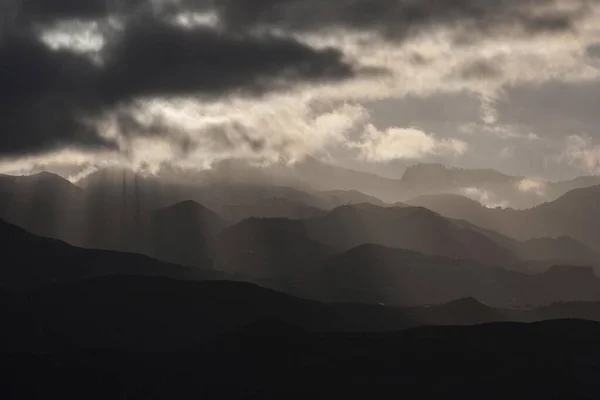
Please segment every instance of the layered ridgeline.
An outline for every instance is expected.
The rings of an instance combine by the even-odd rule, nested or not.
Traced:
[[[491,208],[485,207],[478,203],[462,197],[445,195],[435,195],[419,197],[408,202],[411,204],[426,207],[447,217],[461,219],[471,222],[476,225],[522,240],[538,239],[544,237],[555,237],[568,236],[586,245],[596,251],[600,250],[600,193],[600,185],[570,191],[556,200],[528,209],[522,210]],[[569,246],[565,241],[562,246]]]
[[[226,226],[249,217],[303,219],[311,237],[325,244],[343,249],[365,243],[373,243],[430,253],[502,264],[512,263],[514,259],[594,265],[596,254],[581,243],[595,250],[597,234],[594,222],[595,202],[599,194],[593,188],[575,190],[553,202],[528,210],[493,210],[456,196],[442,196],[438,202],[429,197],[415,200],[410,204],[421,205],[447,217],[467,220],[476,226],[447,220],[427,210],[388,206],[373,198],[353,191],[304,192],[291,188],[271,186],[209,186],[157,183],[157,178],[146,178],[113,170],[103,170],[101,175],[90,176],[82,189],[55,175],[47,174],[17,178],[3,177],[5,185],[0,195],[0,217],[38,234],[60,239],[84,247],[140,252],[169,261],[198,265],[198,257],[186,248],[186,241],[203,250],[207,241]],[[481,226],[530,243],[520,244],[481,229]],[[169,253],[173,245],[182,250]],[[587,198],[566,201],[573,196]],[[321,233],[331,228],[331,235]]]
[[[531,274],[513,271],[471,260],[431,255],[373,244],[364,244],[342,252],[311,239],[300,221],[250,219],[223,231],[210,246],[206,266],[181,266],[155,260],[142,255],[101,250],[82,249],[56,240],[33,235],[13,225],[0,223],[4,266],[0,272],[3,287],[9,290],[23,290],[53,283],[78,281],[82,279],[122,274],[134,276],[159,276],[182,280],[226,280],[247,281],[302,297],[333,303],[352,303],[400,305],[439,304],[467,297],[472,297],[496,307],[519,307],[571,301],[600,301],[600,279],[596,278],[591,268],[581,267],[556,266],[543,273]]]
[[[591,267],[599,266],[597,212],[598,186],[574,190],[554,201],[528,210],[491,209],[457,195],[440,195],[421,197],[413,201],[391,205],[356,191],[319,191],[286,187],[235,183],[194,184],[193,179],[164,181],[162,177],[146,177],[118,170],[102,170],[76,186],[56,175],[45,173],[27,177],[0,176],[0,217],[33,233],[61,240],[80,247],[143,254],[166,263],[182,265],[189,269],[174,278],[205,271],[217,271],[238,280],[246,280],[293,294],[325,301],[381,303],[401,305],[445,302],[465,297],[474,297],[496,306],[515,306],[563,301],[597,299],[596,278]],[[115,262],[112,273],[129,273],[130,262]],[[53,274],[53,267],[32,275],[42,277]],[[43,259],[34,259],[28,264],[39,268],[44,265]],[[15,256],[28,253],[24,244]],[[29,272],[23,272],[20,277],[27,279]],[[79,254],[91,254],[78,249]]]

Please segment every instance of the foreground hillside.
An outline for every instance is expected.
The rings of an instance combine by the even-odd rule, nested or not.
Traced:
[[[313,333],[383,332],[429,325],[470,325],[494,322],[528,322],[576,318],[592,321],[600,321],[600,302],[563,302],[535,308],[493,308],[471,298],[461,299],[444,304],[413,307],[392,307],[352,303],[330,304],[295,297],[248,283],[227,281],[182,281],[158,277],[128,276],[107,276],[81,281],[47,286],[21,293],[0,292],[0,316],[5,325],[0,335],[0,352],[43,352],[82,351],[101,348],[137,351],[184,351],[201,346],[204,341],[262,321],[275,319]],[[281,332],[275,330],[274,335],[278,336]]]
[[[144,399],[191,399],[205,396],[233,398],[317,398],[402,396],[409,392],[425,396],[459,396],[463,399],[504,399],[508,397],[593,399],[598,389],[597,372],[600,365],[600,326],[596,323],[574,320],[565,320],[526,325],[507,323],[467,327],[429,327],[394,333],[374,334],[312,334],[276,320],[268,320],[206,342],[187,352],[138,353],[92,349],[86,352],[38,355],[6,354],[1,358],[0,369],[4,378],[0,386],[4,398],[37,398],[41,397],[102,399],[111,398]]]

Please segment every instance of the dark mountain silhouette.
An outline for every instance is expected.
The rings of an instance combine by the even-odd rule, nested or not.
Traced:
[[[225,271],[234,272],[245,279],[261,279],[262,284],[295,293],[306,288],[297,281],[315,280],[314,268],[336,249],[344,250],[366,243],[372,243],[463,259],[471,259],[532,272],[543,271],[555,264],[574,265],[598,265],[596,253],[575,240],[565,237],[530,240],[522,243],[465,222],[447,220],[427,210],[411,207],[379,207],[367,204],[357,204],[341,207],[323,215],[314,216],[304,221],[305,232],[296,231],[284,244],[276,240],[281,233],[267,234],[268,230],[240,230],[234,240],[219,241],[213,241],[215,234],[229,223],[199,204],[188,201],[156,211],[148,209],[150,202],[136,202],[137,194],[148,190],[137,191],[136,177],[127,175],[121,180],[123,197],[114,199],[106,193],[97,197],[93,194],[102,188],[92,189],[91,195],[52,173],[21,179],[3,177],[4,187],[12,188],[11,194],[3,197],[25,211],[18,213],[8,213],[18,225],[27,225],[28,211],[34,216],[41,215],[38,220],[28,219],[36,224],[31,231],[54,232],[50,235],[86,247],[141,253],[167,262],[203,268],[213,265]],[[40,203],[35,206],[38,214],[17,201],[27,188],[34,188]],[[239,250],[238,243],[257,243],[263,241],[253,249]],[[120,176],[118,171],[112,171],[111,179]],[[282,194],[289,190],[281,187]],[[535,262],[523,264],[522,260]],[[285,206],[278,211],[286,212]]]
[[[424,194],[433,192],[438,193],[445,190],[466,187],[478,187],[488,185],[497,185],[502,184],[513,183],[523,178],[508,175],[492,169],[470,169],[448,168],[442,164],[434,163],[421,163],[407,168],[401,179],[402,183],[411,191],[417,191]]]
[[[493,267],[477,262],[446,257],[430,256],[415,252],[372,245],[363,245],[338,255],[332,255],[335,250],[310,239],[302,222],[282,219],[254,219],[246,220],[223,231],[196,254],[206,258],[206,264],[213,269],[181,266],[162,262],[135,254],[77,248],[62,242],[33,235],[13,225],[0,223],[5,267],[1,271],[3,286],[15,289],[34,287],[53,282],[63,282],[115,274],[170,277],[175,279],[200,280],[229,277],[238,280],[247,280],[303,297],[338,302],[382,303],[400,305],[442,303],[466,297],[473,297],[488,304],[503,306],[542,304],[558,301],[600,301],[599,283],[592,270],[584,267],[554,267],[542,274],[530,275]],[[177,207],[197,206],[189,203]]]
[[[334,250],[316,241],[310,239],[302,222],[283,219],[270,219],[250,218],[228,228],[216,237],[214,244],[216,264],[215,268],[233,274],[256,278],[273,279],[277,281],[293,281],[312,274],[314,270],[325,257],[332,254]]]
[[[324,214],[325,210],[311,206],[301,202],[282,197],[259,199],[252,202],[226,205],[221,207],[223,215],[226,215],[230,220],[238,222],[252,217],[263,218],[277,218],[300,219],[310,218]]]
[[[99,248],[115,250],[130,250],[124,246],[146,221],[148,212],[187,200],[195,201],[234,221],[254,216],[302,219],[321,215],[322,211],[343,204],[355,205],[361,200],[382,204],[377,199],[352,191],[304,192],[288,187],[215,184],[203,186],[192,180],[165,181],[159,176],[149,176],[118,169],[100,170],[78,183],[86,188],[82,190],[56,175],[42,173],[38,176],[17,178],[4,176],[2,187],[13,187],[0,193],[0,216],[35,233],[64,240],[72,244],[90,248]],[[422,197],[411,203],[423,206],[448,217],[464,219],[482,227],[523,240],[542,237],[569,236],[590,246],[594,245],[594,227],[586,227],[592,217],[580,217],[581,221],[565,216],[564,211],[550,210],[546,204],[527,211],[505,210],[491,210],[456,195],[447,195],[438,200],[436,196]],[[581,262],[581,258],[560,257],[565,262]],[[563,198],[549,204],[560,203]],[[12,181],[22,181],[19,186]],[[577,198],[570,203],[580,203]],[[593,211],[593,203],[588,208]]]
[[[205,269],[184,267],[157,261],[142,255],[99,250],[91,250],[74,247],[66,243],[53,239],[49,239],[31,234],[18,227],[0,220],[0,241],[2,249],[3,266],[0,270],[0,286],[13,289],[28,288],[56,282],[77,280],[92,277],[119,274],[125,274],[149,276],[163,276],[181,279],[215,279],[224,275]]]
[[[582,243],[567,236],[561,236],[556,238],[538,238],[520,242],[519,248],[515,250],[518,256],[523,260],[533,260],[558,262],[576,264],[574,265],[595,266],[600,265],[600,255]]]
[[[199,234],[214,236],[226,227],[228,222],[212,211],[196,202],[190,200],[178,203],[169,207],[158,210],[154,214],[157,223],[161,229],[170,230],[185,228],[194,229],[200,229]],[[186,223],[189,226],[185,227]]]
[[[28,230],[41,235],[52,236],[59,236],[65,239],[71,238],[79,233],[84,196],[84,192],[78,187],[57,175],[44,172],[29,176],[12,176],[4,175],[0,176],[0,218],[23,227]]]
[[[437,256],[430,256],[415,252],[368,244],[332,257],[323,264],[318,283],[308,292],[320,293],[324,301],[398,305],[439,304],[458,299],[471,297],[490,305],[501,307],[540,305],[558,301],[600,301],[600,279],[595,276],[592,268],[561,266],[553,267],[543,273],[532,275],[490,266],[476,262]]]
[[[421,206],[436,211],[443,215],[453,218],[462,219],[461,216],[468,213],[476,213],[483,214],[489,209],[477,201],[462,195],[443,193],[441,194],[437,194],[423,195],[406,201],[407,204],[415,206]]]
[[[452,220],[456,225],[480,233],[502,246],[511,250],[522,262],[514,265],[505,265],[522,271],[539,272],[545,270],[554,265],[558,264],[588,266],[600,266],[600,255],[589,247],[578,241],[568,236],[561,236],[556,238],[546,237],[520,241],[487,229],[482,228],[469,222],[462,220]]]
[[[228,222],[212,211],[193,201],[186,201],[149,213],[146,217],[144,223],[136,227],[134,239],[139,240],[139,247],[133,247],[132,249],[155,258],[184,265],[199,266],[206,266],[209,262],[210,257],[209,250],[210,240],[227,226]]]
[[[493,230],[516,239],[525,240],[544,237],[553,237],[568,236],[586,245],[596,252],[600,251],[600,226],[596,223],[600,218],[600,212],[598,206],[600,202],[600,185],[581,189],[572,190],[554,201],[526,210],[500,209],[489,209],[475,203],[466,206],[467,202],[461,200],[459,207],[456,201],[449,202],[447,196],[432,196],[411,201],[411,204],[418,204],[433,210],[447,217],[463,219],[485,228]]]
[[[371,243],[417,251],[424,253],[467,259],[473,259],[492,264],[512,264],[518,261],[516,256],[508,249],[472,230],[464,229],[435,213],[424,208],[414,207],[379,207],[367,204],[338,207],[326,215],[305,221],[305,225],[311,238],[336,248],[347,249],[366,243]]]
[[[358,204],[367,203],[380,206],[383,206],[387,204],[378,198],[373,196],[370,196],[355,190],[329,190],[325,191],[315,192],[315,195],[322,197],[332,206],[328,208],[333,208],[344,205],[353,204]]]

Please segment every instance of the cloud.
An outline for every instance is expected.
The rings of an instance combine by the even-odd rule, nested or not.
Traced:
[[[393,152],[405,158],[416,154],[453,156],[466,150],[466,144],[451,138],[461,133],[452,124],[461,114],[462,103],[447,104],[457,94],[481,106],[487,121],[479,131],[493,130],[496,135],[543,135],[502,108],[502,92],[511,95],[522,86],[541,87],[551,80],[574,82],[586,86],[600,75],[588,54],[600,19],[597,3],[580,0],[467,0],[436,2],[413,0],[119,0],[23,0],[12,14],[17,15],[7,37],[25,37],[38,54],[33,68],[24,55],[17,54],[18,63],[39,76],[26,83],[17,70],[6,75],[14,78],[11,101],[0,104],[0,113],[12,128],[3,132],[23,132],[17,140],[6,133],[0,140],[0,156],[15,157],[48,151],[64,154],[63,149],[114,153],[114,158],[141,165],[143,159],[157,167],[171,161],[204,168],[213,160],[230,157],[249,159],[297,159],[307,154],[326,153],[344,142],[346,133],[365,127],[359,104],[372,101],[408,98],[445,98],[430,110],[426,103],[416,113],[404,108],[392,112],[407,118],[385,126],[376,117],[371,121],[392,144],[411,139]],[[388,134],[389,126],[414,127],[423,134]],[[351,143],[373,147],[379,139],[352,140]],[[443,129],[430,129],[427,122],[444,122]],[[21,86],[31,95],[19,95],[14,89]],[[12,41],[0,40],[0,53]],[[331,133],[322,127],[332,123]],[[355,156],[357,146],[348,152]]]
[[[96,70],[90,61],[70,52],[60,51],[53,51],[29,35],[13,35],[0,42],[0,121],[0,151],[1,155],[28,153],[64,146],[98,146],[103,147],[112,145],[108,141],[96,135],[95,128],[85,123],[84,118],[92,101],[93,87],[88,85]]]
[[[579,17],[586,2],[582,0],[571,1],[576,7],[561,9],[550,7],[555,2],[547,0],[520,1],[516,0],[468,0],[435,2],[408,0],[331,0],[326,2],[318,0],[222,0],[215,3],[224,24],[231,29],[246,29],[267,26],[290,30],[315,31],[336,28],[358,29],[378,32],[389,38],[403,38],[417,30],[425,29],[433,25],[459,25],[471,34],[493,31],[502,28],[521,31],[528,34],[540,32],[565,30],[570,28],[574,20]]]
[[[230,159],[240,159],[254,164],[265,165],[282,162],[292,163],[303,160],[307,155],[325,159],[328,149],[341,147],[348,139],[348,134],[358,126],[362,126],[369,117],[365,109],[359,105],[345,104],[336,106],[329,104],[314,105],[309,101],[300,104],[296,97],[273,93],[270,103],[259,103],[246,99],[230,99],[229,104],[213,103],[202,104],[190,99],[153,101],[139,106],[143,115],[132,114],[141,128],[161,132],[154,135],[133,135],[119,139],[119,152],[91,152],[62,150],[47,154],[34,155],[0,162],[0,172],[8,173],[24,169],[28,166],[54,165],[60,163],[73,166],[77,173],[108,165],[118,165],[154,173],[167,166],[185,170],[207,169],[217,162]],[[108,133],[118,128],[119,123],[108,119],[101,128]],[[152,126],[154,118],[162,122],[160,126]],[[152,125],[147,127],[143,126],[144,121]],[[145,118],[149,112],[153,118]],[[224,115],[223,109],[230,111]]]
[[[482,189],[475,187],[467,187],[461,189],[460,192],[464,195],[472,199],[477,201],[486,207],[490,208],[494,208],[498,207],[505,208],[509,206],[509,202],[500,199],[493,193],[487,190]]]
[[[472,122],[459,126],[460,132],[468,135],[481,134],[485,134],[492,135],[497,138],[505,140],[518,139],[522,140],[535,141],[540,139],[539,136],[531,132],[524,131],[524,127],[517,125],[501,125],[495,124],[495,119],[486,119],[484,116],[483,120],[488,122],[481,125],[475,122]]]
[[[568,164],[579,168],[587,173],[594,174],[600,174],[600,145],[594,144],[591,137],[583,135],[570,135],[565,139],[566,145],[565,150],[554,158],[554,161],[559,162],[565,162]]]
[[[353,67],[345,62],[341,53],[331,48],[317,50],[291,39],[266,34],[238,36],[219,32],[209,28],[199,27],[187,29],[157,20],[142,20],[124,31],[119,38],[107,45],[103,56],[102,87],[110,100],[121,100],[141,96],[163,96],[187,94],[194,94],[215,96],[230,90],[244,90],[259,92],[286,87],[291,83],[304,80],[317,80],[350,78],[353,74]]]
[[[521,192],[530,193],[534,193],[540,196],[544,196],[547,185],[546,183],[541,181],[529,178],[525,178],[518,182],[517,182],[516,186]]]
[[[439,140],[432,136],[416,128],[390,128],[384,131],[381,131],[371,124],[367,125],[363,135],[359,141],[350,143],[349,147],[354,148],[359,150],[359,157],[364,160],[371,162],[385,162],[400,159],[420,159],[428,155],[439,154],[461,155],[467,150],[468,146],[465,142],[455,139],[449,139]]]
[[[108,22],[88,21],[72,21],[53,24],[53,25],[42,30],[39,35],[39,39],[47,46],[53,50],[68,50],[77,53],[92,55],[97,55],[102,49],[106,43],[104,35]]]
[[[494,79],[500,77],[502,74],[502,72],[492,60],[483,60],[479,59],[467,64],[460,67],[460,69],[458,72],[461,77],[465,79]]]
[[[287,30],[315,31],[341,27],[379,32],[388,37],[403,37],[419,29],[425,29],[433,25],[461,25],[472,34],[476,30],[480,32],[489,32],[500,27],[521,31],[528,34],[569,29],[574,21],[585,11],[586,0],[532,0],[528,1],[510,0],[466,0],[435,2],[415,0],[332,0],[325,2],[318,0],[84,0],[14,0],[20,21],[51,22],[59,20],[96,19],[112,15],[126,15],[138,12],[150,12],[161,15],[185,12],[204,11],[214,11],[227,29],[240,31],[258,28],[275,28]],[[556,7],[557,3],[561,5],[569,4],[569,7]]]
[[[527,83],[506,88],[494,105],[498,116],[498,124],[519,127],[524,131],[532,133],[542,138],[562,139],[569,135],[582,133],[595,134],[600,123],[600,117],[596,104],[596,100],[600,94],[600,79],[577,81],[562,81],[558,79],[554,79],[541,84]]]
[[[20,22],[38,22],[47,23],[59,20],[89,20],[102,18],[112,14],[126,14],[145,6],[149,7],[159,4],[160,2],[148,0],[64,0],[17,0],[13,2],[16,4],[18,16]]]
[[[595,44],[590,44],[586,49],[586,54],[591,57],[596,58],[600,58],[600,43],[593,43]]]

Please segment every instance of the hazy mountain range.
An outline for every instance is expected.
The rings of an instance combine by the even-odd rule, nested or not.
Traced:
[[[150,230],[148,248],[139,248],[162,258],[185,258],[188,266],[180,266],[129,253],[102,250],[82,249],[57,240],[35,236],[13,225],[0,223],[6,267],[1,271],[3,286],[10,289],[25,289],[55,282],[67,282],[96,277],[118,274],[145,276],[161,276],[184,280],[244,280],[306,298],[337,303],[353,302],[398,305],[438,304],[471,296],[492,305],[506,307],[548,304],[557,301],[600,301],[600,281],[591,268],[572,266],[555,266],[544,272],[533,274],[515,269],[528,266],[515,258],[510,265],[491,265],[473,259],[434,255],[374,244],[360,244],[347,250],[324,244],[311,238],[305,226],[309,221],[251,218],[227,228],[211,237],[208,224],[200,225],[206,218],[166,219],[168,226],[161,223],[160,228],[173,228],[173,235],[153,236],[161,230]],[[167,210],[165,215],[190,210],[197,216],[200,211],[209,212],[196,204],[186,203]],[[396,208],[380,208],[385,212],[396,212]],[[199,232],[207,236],[188,236]],[[457,233],[451,229],[448,238]],[[499,245],[488,242],[492,246],[502,249]],[[208,222],[222,222],[217,218]],[[443,223],[452,223],[439,217]],[[401,218],[397,225],[404,225]]]
[[[467,220],[477,225],[518,239],[525,240],[547,237],[569,236],[597,250],[600,242],[600,227],[597,222],[600,218],[600,212],[598,200],[600,195],[600,185],[585,188],[575,189],[555,200],[532,208],[523,210],[505,209],[490,209],[463,197],[444,195],[433,195],[412,199],[409,203],[426,207],[448,217]]]
[[[23,286],[65,278],[77,279],[115,273],[138,274],[141,260],[135,253],[155,258],[148,274],[187,279],[221,276],[225,279],[245,280],[299,296],[329,302],[354,302],[405,305],[443,303],[469,296],[496,306],[542,305],[557,301],[600,301],[600,293],[593,268],[600,267],[598,215],[599,185],[573,190],[550,202],[524,210],[488,208],[471,199],[455,194],[443,193],[424,195],[393,204],[349,187],[351,179],[360,190],[367,184],[391,184],[417,192],[471,185],[504,185],[517,179],[491,170],[472,171],[448,169],[438,165],[421,165],[408,170],[401,180],[393,181],[322,164],[314,160],[291,169],[275,168],[261,170],[249,168],[233,174],[233,163],[197,175],[140,175],[131,171],[112,169],[100,170],[75,184],[49,172],[23,177],[0,176],[0,218],[35,234],[54,238],[74,246],[97,250],[84,250],[54,241],[20,240],[32,236],[13,226],[2,224],[9,256],[25,267],[12,272],[7,268],[5,285]],[[336,174],[338,185],[327,191],[299,178],[325,179],[327,174]],[[63,267],[65,272],[44,268],[43,259]],[[116,257],[104,271],[103,260]],[[40,248],[32,253],[26,249],[33,243]],[[220,179],[224,170],[230,179]],[[76,269],[79,264],[87,265],[82,271]],[[297,186],[278,186],[286,182]]]

